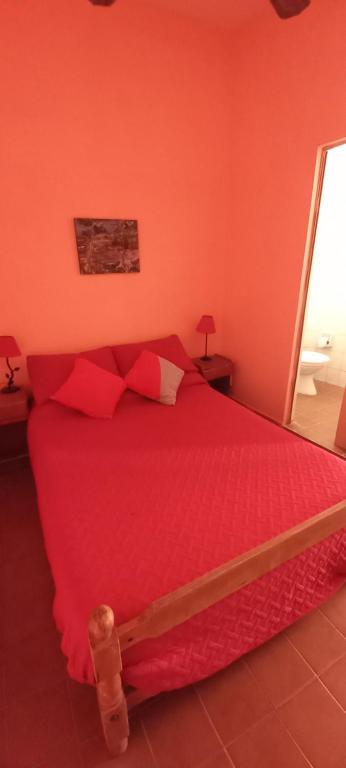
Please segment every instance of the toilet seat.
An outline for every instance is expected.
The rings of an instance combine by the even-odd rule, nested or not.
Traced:
[[[301,363],[323,364],[329,361],[329,356],[322,353],[308,350],[303,350],[301,354]]]

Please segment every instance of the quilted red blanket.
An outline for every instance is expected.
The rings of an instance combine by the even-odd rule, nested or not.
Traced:
[[[346,465],[342,460],[259,417],[201,383],[181,387],[176,406],[171,408],[126,392],[111,421],[91,419],[51,402],[33,408],[29,425],[29,439],[46,547],[56,587],[54,612],[71,676],[79,681],[94,682],[88,647],[87,624],[90,611],[102,602],[113,606],[118,624],[140,613],[151,601],[330,506],[346,497]],[[341,531],[158,639],[143,642],[124,653],[124,678],[129,684],[153,692],[182,686],[209,675],[275,634],[323,601],[346,580],[346,531]]]

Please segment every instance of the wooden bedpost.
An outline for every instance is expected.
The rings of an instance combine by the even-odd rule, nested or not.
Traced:
[[[129,729],[127,705],[122,685],[121,674],[122,664],[120,647],[112,609],[105,605],[101,605],[92,612],[89,622],[89,640],[96,681],[98,705],[107,747],[113,756],[119,755],[126,750],[128,743]]]

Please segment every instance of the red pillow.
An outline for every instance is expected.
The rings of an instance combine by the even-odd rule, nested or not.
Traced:
[[[173,363],[184,371],[196,372],[197,369],[183,347],[182,343],[177,335],[171,335],[167,337],[145,342],[134,343],[122,345],[116,345],[111,348],[114,354],[120,372],[122,376],[126,375],[134,364],[142,350],[148,350]]]
[[[28,370],[34,397],[36,404],[40,405],[46,402],[66,380],[69,375],[72,371],[75,362],[78,357],[88,360],[98,366],[114,374],[120,374],[110,347],[104,347],[79,353],[52,354],[46,355],[31,355],[27,357]]]
[[[62,404],[92,417],[105,418],[112,418],[116,406],[126,387],[123,379],[97,366],[85,359],[78,357],[75,362],[73,371],[65,382],[50,398]]]
[[[133,366],[125,378],[126,385],[131,389],[140,394],[166,405],[174,405],[176,401],[176,394],[185,372],[169,361],[147,350],[143,350]]]

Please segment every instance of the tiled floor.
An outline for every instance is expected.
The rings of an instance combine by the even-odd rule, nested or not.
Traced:
[[[344,389],[341,387],[315,380],[317,391],[317,396],[312,396],[297,394],[293,414],[293,420],[289,428],[309,439],[335,452],[346,458],[346,452],[336,446],[334,441]]]
[[[51,618],[53,588],[37,515],[33,483],[28,463],[24,461],[0,465],[1,628],[0,663],[0,768],[152,768],[303,768],[346,768],[346,585],[320,610],[314,612],[268,643],[213,677],[193,687],[162,696],[142,705],[132,718],[130,746],[127,753],[116,761],[109,759],[103,743],[93,688],[79,685],[68,678],[59,646],[59,638]]]

